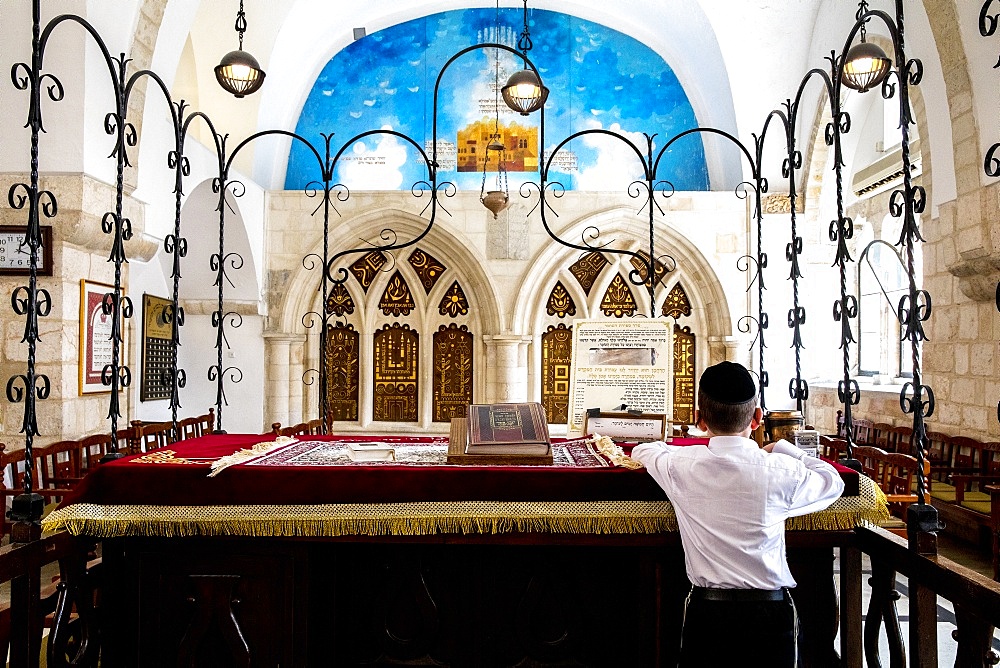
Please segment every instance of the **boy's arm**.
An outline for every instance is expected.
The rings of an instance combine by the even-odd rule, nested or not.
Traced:
[[[844,489],[844,483],[840,475],[833,466],[817,457],[807,455],[799,448],[785,441],[777,441],[771,451],[795,458],[805,466],[805,473],[791,496],[789,509],[793,517],[823,510],[840,497]]]
[[[669,481],[667,461],[671,453],[678,450],[681,446],[670,446],[661,441],[639,444],[634,447],[630,455],[632,459],[640,462],[659,485],[666,491]]]

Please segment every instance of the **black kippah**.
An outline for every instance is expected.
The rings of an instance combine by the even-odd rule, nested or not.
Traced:
[[[740,404],[755,398],[757,392],[755,383],[751,375],[745,367],[737,363],[725,361],[705,369],[700,380],[700,390],[717,402],[725,404]]]

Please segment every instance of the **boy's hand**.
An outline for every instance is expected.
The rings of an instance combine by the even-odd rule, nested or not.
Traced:
[[[773,449],[774,445],[773,441],[772,443],[768,443],[768,444],[763,446],[761,449],[768,453],[771,453]]]

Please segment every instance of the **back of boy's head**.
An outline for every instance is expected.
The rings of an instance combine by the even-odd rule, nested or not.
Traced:
[[[740,364],[725,361],[705,369],[699,382],[698,401],[699,415],[711,432],[718,435],[739,434],[749,427],[754,416],[757,405],[757,389],[751,374]]]

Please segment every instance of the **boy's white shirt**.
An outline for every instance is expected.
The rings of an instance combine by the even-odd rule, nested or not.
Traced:
[[[671,446],[660,441],[637,446],[630,456],[641,462],[665,492],[675,510],[684,548],[687,573],[692,584],[703,587],[771,590],[796,585],[786,562],[784,522],[786,518],[821,511],[842,495],[844,483],[834,467],[785,441],[776,442],[770,455],[754,441],[740,436],[714,436],[707,446]]]

